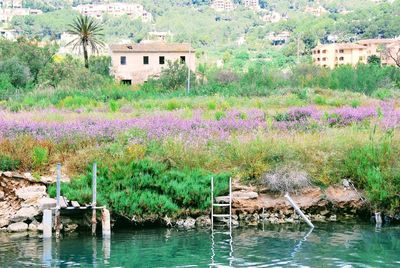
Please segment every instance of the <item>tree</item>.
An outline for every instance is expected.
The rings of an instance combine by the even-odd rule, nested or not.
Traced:
[[[382,65],[381,64],[381,58],[379,56],[375,55],[370,55],[372,56],[369,56],[367,60],[368,64]]]
[[[83,49],[83,53],[85,65],[86,68],[89,68],[89,63],[88,48],[90,48],[93,54],[99,52],[99,48],[104,46],[104,42],[100,39],[103,37],[103,32],[102,34],[103,29],[100,24],[94,19],[87,16],[80,15],[74,19],[73,23],[69,25],[68,33],[76,36],[76,38],[66,45],[73,45],[74,50],[82,48]]]
[[[397,42],[392,44],[387,45],[384,49],[383,51],[383,55],[385,56],[388,61],[393,61],[396,66],[399,67],[400,67],[400,41]]]

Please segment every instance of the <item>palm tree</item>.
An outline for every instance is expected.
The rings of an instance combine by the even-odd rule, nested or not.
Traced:
[[[73,23],[69,24],[69,28],[68,33],[77,37],[66,45],[73,45],[74,50],[78,49],[80,51],[81,47],[83,49],[83,53],[85,65],[86,68],[89,68],[88,52],[88,48],[90,48],[93,54],[99,52],[99,48],[104,46],[103,40],[102,42],[100,37],[103,37],[103,29],[100,24],[94,19],[87,16],[80,15],[74,19]]]

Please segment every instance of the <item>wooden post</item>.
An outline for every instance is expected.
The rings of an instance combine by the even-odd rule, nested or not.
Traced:
[[[105,208],[103,208],[102,211],[102,231],[103,237],[110,237],[111,233],[110,218],[110,211]]]
[[[213,231],[214,212],[213,214],[214,206],[214,198],[213,194],[214,190],[214,179],[215,178],[211,177],[211,228]]]
[[[61,223],[60,216],[60,200],[61,182],[61,164],[59,163],[57,164],[56,189],[56,205],[55,220],[56,238],[59,238],[60,236]]]
[[[95,236],[96,232],[96,223],[97,225],[96,212],[97,188],[97,164],[95,163],[93,164],[92,177],[92,235]]]
[[[43,222],[42,220],[43,226],[43,238],[51,238],[52,236],[52,211],[50,210],[44,210],[43,213]]]

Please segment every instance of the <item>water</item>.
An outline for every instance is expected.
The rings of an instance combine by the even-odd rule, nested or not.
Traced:
[[[0,267],[7,267],[166,267],[325,267],[400,267],[400,227],[384,227],[377,230],[373,225],[365,224],[343,224],[331,223],[317,226],[311,233],[306,226],[262,226],[251,228],[234,229],[232,235],[215,233],[213,237],[210,231],[204,230],[181,231],[173,229],[150,229],[131,231],[120,231],[113,233],[111,239],[93,238],[87,235],[77,234],[66,236],[59,241],[54,240],[46,241],[37,236],[17,234],[0,234]]]

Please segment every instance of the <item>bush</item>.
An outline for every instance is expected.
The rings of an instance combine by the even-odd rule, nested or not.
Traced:
[[[30,70],[28,66],[27,66],[18,59],[16,58],[10,58],[12,59],[8,59],[1,61],[0,62],[0,73],[3,74],[7,75],[9,79],[9,81],[14,87],[21,88],[25,88],[27,85],[31,80],[32,79]]]
[[[148,160],[139,160],[130,162],[117,162],[110,168],[99,165],[99,173],[97,182],[98,188],[98,203],[109,207],[115,213],[130,218],[136,215],[144,216],[155,215],[176,215],[181,213],[185,213],[189,210],[205,210],[209,209],[210,203],[210,174],[200,170],[182,170],[172,169],[163,164]],[[73,200],[77,200],[83,203],[89,203],[91,200],[91,174],[72,180],[71,184],[62,184],[62,194]],[[228,175],[226,174],[215,175],[216,184],[215,189],[216,194],[226,193],[227,189]],[[53,186],[48,190],[53,197],[55,194],[55,187]]]
[[[284,193],[285,192],[294,192],[303,188],[310,186],[310,180],[308,174],[304,171],[300,170],[296,165],[288,165],[278,168],[271,172],[265,174],[262,182],[272,191]]]
[[[17,160],[15,160],[10,157],[6,155],[0,155],[0,171],[10,171],[17,170],[20,164],[21,163]]]
[[[43,147],[37,146],[33,148],[32,157],[33,166],[36,168],[39,168],[48,163],[48,149]]]
[[[186,64],[181,64],[178,60],[174,62],[168,61],[167,63],[167,67],[163,69],[160,75],[159,82],[164,90],[169,90],[174,91],[185,86],[187,82],[188,76],[188,68]],[[195,80],[195,76],[192,71],[191,76],[190,78],[192,82],[193,84]]]

